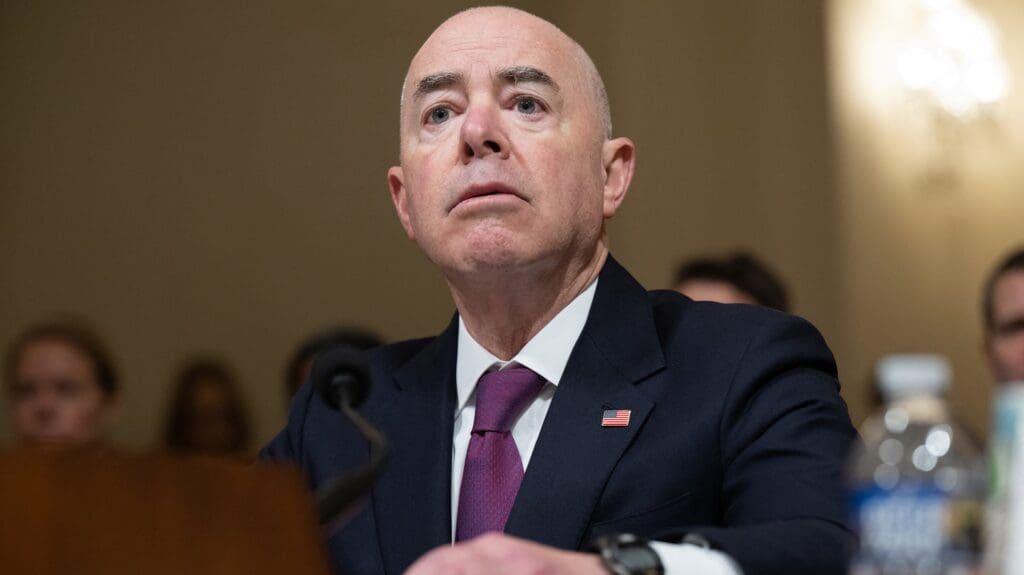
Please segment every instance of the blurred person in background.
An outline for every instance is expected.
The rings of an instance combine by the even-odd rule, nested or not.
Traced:
[[[7,390],[12,416],[14,436],[19,444],[33,446],[69,446],[94,447],[104,445],[120,411],[118,374],[115,365],[106,345],[92,328],[81,322],[52,322],[31,327],[18,338],[9,351],[6,361]]]
[[[1024,246],[1006,256],[987,278],[984,288],[983,299],[983,315],[985,326],[984,350],[991,372],[998,383],[1014,382],[1024,382]]]
[[[165,430],[164,443],[167,448],[175,452],[223,456],[246,456],[249,451],[251,432],[248,414],[233,370],[223,361],[211,358],[201,358],[187,362],[177,376]]]
[[[786,288],[776,275],[770,271],[768,267],[750,254],[738,252],[721,258],[704,257],[685,261],[678,267],[675,283],[675,290],[697,301],[712,301],[722,303],[740,303],[760,305],[786,312],[789,312],[789,298]]]
[[[373,332],[359,328],[345,327],[337,327],[317,333],[303,341],[292,354],[285,368],[285,385],[286,399],[288,403],[308,377],[314,358],[323,351],[337,347],[345,347],[358,350],[367,350],[384,344],[383,339]]]

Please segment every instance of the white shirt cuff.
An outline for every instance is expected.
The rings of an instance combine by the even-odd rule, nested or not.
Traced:
[[[664,568],[665,575],[743,575],[742,571],[733,559],[726,554],[720,551],[689,544],[674,544],[654,541],[649,544],[658,555]]]

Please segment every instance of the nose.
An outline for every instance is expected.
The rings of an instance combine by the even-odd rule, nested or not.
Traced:
[[[56,418],[56,403],[54,398],[45,396],[37,399],[31,407],[32,418],[36,425],[47,425]]]
[[[464,163],[468,163],[474,159],[480,159],[495,154],[502,159],[506,159],[510,152],[509,142],[502,122],[500,110],[492,102],[485,102],[471,107],[467,112],[460,131],[461,145],[461,158]]]
[[[39,386],[31,398],[30,403],[34,411],[41,412],[51,412],[55,410],[60,400],[59,395],[56,390],[50,386]]]

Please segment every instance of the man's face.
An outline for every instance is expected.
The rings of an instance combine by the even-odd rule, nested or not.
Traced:
[[[595,251],[602,234],[603,220],[614,214],[626,190],[609,189],[608,168],[615,144],[606,141],[596,96],[574,44],[553,26],[531,16],[507,9],[483,9],[460,14],[443,25],[429,38],[411,63],[403,93],[401,166],[389,170],[389,185],[402,225],[432,261],[448,272],[467,272],[563,262],[564,258]],[[632,173],[631,143],[628,169]]]
[[[987,335],[986,350],[991,370],[999,382],[1024,381],[1024,271],[1012,271],[1002,276],[993,287],[992,307],[994,323],[992,332]]]
[[[90,359],[73,346],[58,340],[37,340],[24,345],[18,357],[10,392],[16,434],[23,443],[34,445],[55,445],[59,444],[82,445],[98,443],[102,440],[115,415],[116,407],[113,401],[104,394],[96,377]]]

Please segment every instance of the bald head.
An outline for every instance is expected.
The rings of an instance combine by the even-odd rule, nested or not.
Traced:
[[[471,8],[454,15],[441,24],[422,45],[410,64],[402,85],[400,106],[403,125],[406,120],[405,112],[409,107],[409,100],[420,94],[457,82],[459,78],[443,73],[424,73],[418,68],[433,57],[439,44],[457,50],[459,46],[472,44],[475,36],[486,36],[488,30],[494,32],[492,37],[499,38],[514,35],[528,35],[533,42],[571,58],[577,81],[587,96],[589,110],[600,129],[602,139],[611,138],[612,126],[609,101],[604,83],[593,61],[582,47],[577,42],[551,23],[527,12],[511,7],[493,6]],[[520,70],[503,70],[514,81],[520,81],[525,78],[537,79],[530,66],[519,66]]]

